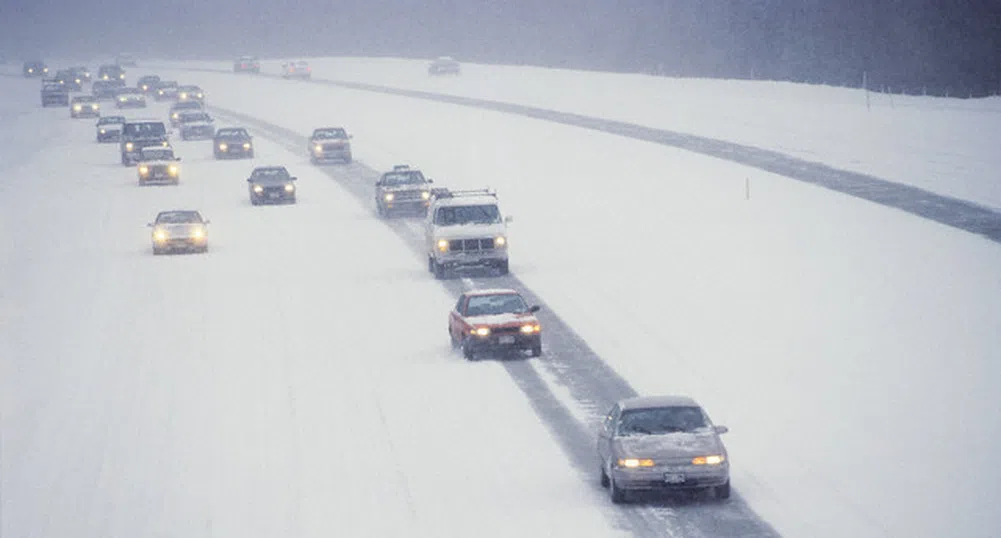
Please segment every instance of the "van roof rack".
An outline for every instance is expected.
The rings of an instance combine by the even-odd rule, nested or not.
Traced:
[[[437,198],[451,198],[467,196],[491,196],[496,198],[497,196],[496,192],[487,187],[487,188],[476,189],[452,190],[447,188],[435,189],[434,188],[432,194]]]

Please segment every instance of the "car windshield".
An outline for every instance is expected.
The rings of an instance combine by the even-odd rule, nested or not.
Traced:
[[[183,122],[207,122],[212,120],[207,113],[201,112],[185,112],[180,115],[180,120]]]
[[[195,223],[201,223],[203,221],[200,215],[197,211],[171,211],[158,214],[156,221],[157,224],[172,224]]]
[[[423,184],[426,182],[421,172],[417,171],[408,171],[404,172],[393,172],[384,174],[382,178],[382,184],[385,186],[393,186],[419,184]]]
[[[76,103],[92,103],[96,100],[91,96],[79,96],[73,98],[73,102]]]
[[[287,180],[290,176],[288,172],[285,168],[258,168],[253,171],[252,175],[252,179],[257,180]]]
[[[120,124],[125,123],[125,118],[122,116],[107,116],[101,117],[98,121],[98,125],[113,124]]]
[[[343,139],[348,136],[343,128],[332,128],[330,129],[319,129],[314,131],[312,138],[316,140],[339,139]]]
[[[162,122],[143,122],[141,123],[127,123],[124,128],[124,134],[131,137],[133,136],[144,137],[158,137],[166,135],[166,129]]]
[[[618,424],[617,433],[621,435],[662,435],[671,433],[684,432],[692,433],[708,428],[709,424],[701,408],[693,406],[672,406],[667,407],[627,410],[623,412]]]
[[[136,88],[121,88],[116,91],[116,94],[120,96],[129,95],[140,95],[141,91]]]
[[[174,160],[174,155],[172,149],[164,148],[144,148],[141,154],[141,158],[144,160]]]
[[[466,309],[466,316],[475,316],[492,315],[512,313],[515,314],[526,313],[528,310],[528,306],[520,295],[509,293],[504,294],[482,295],[473,295],[469,297]]]
[[[194,102],[189,101],[187,102],[178,103],[172,106],[172,110],[176,112],[180,110],[201,110],[202,108],[201,104]]]
[[[501,219],[499,210],[497,204],[490,204],[488,205],[448,206],[439,208],[436,213],[435,224],[446,226],[451,225],[478,224],[488,224],[499,223]]]
[[[157,87],[161,89],[168,88],[177,88],[178,84],[176,81],[160,81],[157,85]]]
[[[243,129],[219,129],[216,134],[217,138],[236,139],[240,139],[249,138],[249,134]]]
[[[62,85],[57,83],[48,83],[50,84],[45,84],[43,87],[43,91],[61,91],[64,89]]]

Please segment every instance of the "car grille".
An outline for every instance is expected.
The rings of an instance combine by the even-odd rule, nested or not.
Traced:
[[[323,151],[339,151],[345,149],[345,144],[341,143],[333,143],[329,144],[323,144],[322,147]]]
[[[393,193],[395,201],[400,201],[417,200],[422,198],[422,191],[409,190],[407,191],[397,191]]]
[[[449,250],[453,251],[472,252],[490,250],[494,249],[494,238],[483,238],[481,239],[459,239],[449,241]]]
[[[491,331],[494,334],[503,334],[518,333],[521,327],[515,326],[513,327],[506,327],[492,328]]]

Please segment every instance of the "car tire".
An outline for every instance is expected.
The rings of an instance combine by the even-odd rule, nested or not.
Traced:
[[[446,275],[446,270],[445,265],[437,262],[432,259],[433,268],[432,267],[435,278],[439,280],[444,280]]]
[[[464,358],[471,361],[475,359],[475,353],[472,346],[469,342],[469,338],[465,336],[462,340],[460,345],[462,352]]]
[[[252,197],[250,199],[251,203],[253,206],[257,206],[259,205],[259,201],[256,198]]]
[[[539,341],[533,344],[530,349],[530,355],[532,358],[541,356],[542,352],[542,348],[541,339]]]
[[[454,350],[459,348],[460,347],[460,343],[459,342],[455,337],[455,336],[449,326],[448,331],[451,348]]]
[[[622,504],[627,502],[627,498],[626,491],[618,486],[613,479],[609,478],[609,487],[608,485],[610,499],[613,504]]]
[[[496,265],[500,275],[505,275],[509,274],[509,260],[504,260],[500,262]]]
[[[601,487],[605,488],[609,488],[610,482],[609,478],[604,468],[604,466],[600,466],[600,483]]]
[[[434,274],[435,270],[434,269],[434,263],[433,258],[429,256],[428,259],[428,272]]]
[[[161,249],[155,246],[153,248],[153,255],[157,256],[158,255],[162,255],[164,251]]]
[[[347,164],[351,164],[352,162],[352,157],[353,156],[349,155],[344,158],[344,163]]]
[[[714,487],[714,492],[716,499],[722,500],[729,499],[731,494],[730,481],[728,480],[724,485]]]

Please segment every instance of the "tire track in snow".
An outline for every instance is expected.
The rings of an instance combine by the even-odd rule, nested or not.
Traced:
[[[616,400],[636,394],[635,390],[611,368],[554,312],[545,306],[545,301],[512,275],[495,278],[473,278],[442,281],[443,286],[455,297],[470,287],[507,287],[519,289],[529,303],[544,306],[538,317],[547,326],[543,356],[532,364],[519,360],[501,362],[504,369],[523,393],[581,477],[598,496],[603,492],[598,483],[598,465],[594,445],[594,426],[603,414]],[[733,497],[724,503],[683,500],[673,497],[655,502],[608,508],[606,512],[617,527],[639,537],[774,537],[779,535],[755,514],[741,498],[736,484]],[[305,155],[307,136],[229,109],[208,106],[216,116],[250,128],[259,136],[270,139],[294,153]],[[373,206],[372,186],[381,173],[356,161],[348,165],[322,167],[323,171],[365,206]],[[402,239],[420,264],[426,265],[421,228],[404,219],[385,219],[385,223]],[[575,408],[595,411],[590,424],[582,423],[553,391],[535,368],[544,368],[552,379],[558,379],[573,398]],[[446,337],[443,312],[442,338]],[[373,207],[372,218],[378,218]]]

